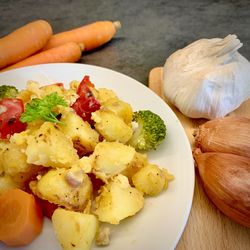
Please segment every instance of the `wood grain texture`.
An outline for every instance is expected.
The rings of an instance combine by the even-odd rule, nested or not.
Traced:
[[[192,207],[188,221],[188,222],[181,238],[175,250],[250,250],[250,228],[244,227],[234,222],[220,212],[208,198],[204,192],[198,173],[196,173],[196,178],[194,194]],[[182,114],[166,100],[162,87],[163,69],[162,67],[158,67],[151,70],[149,76],[149,81],[148,86],[164,100],[173,110],[181,122],[189,139],[191,145],[193,148],[194,139],[193,134],[198,125],[204,123],[206,119],[191,119],[186,117]],[[229,115],[240,115],[250,117],[250,100],[246,102],[239,108]]]

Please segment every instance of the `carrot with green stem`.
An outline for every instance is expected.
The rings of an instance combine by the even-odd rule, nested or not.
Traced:
[[[15,247],[19,246],[23,246],[28,244],[32,242],[42,231],[43,219],[42,213],[40,208],[38,204],[33,195],[25,192],[20,189],[11,189],[6,191],[0,195],[0,241],[4,242],[6,245]]]
[[[73,62],[77,62],[81,57],[83,46],[79,44],[73,42],[69,42],[60,46],[38,53],[19,62],[8,67],[3,69],[1,72],[9,70],[26,66],[49,63],[54,63]]]
[[[85,51],[88,51],[96,48],[106,43],[111,40],[114,36],[116,34],[117,30],[121,28],[121,23],[118,21],[99,21],[92,23],[70,30],[56,34],[53,35],[43,49],[44,50],[52,48],[65,43],[68,42],[72,42],[83,43],[84,45]]]
[[[11,33],[1,38],[0,39],[0,69],[17,62],[20,61],[42,49],[48,41],[52,35],[52,30],[51,26],[47,21],[43,20],[36,20],[38,21],[31,22],[17,29]]]

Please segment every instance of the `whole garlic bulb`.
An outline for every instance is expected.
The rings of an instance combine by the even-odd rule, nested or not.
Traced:
[[[250,64],[248,60],[241,55],[238,50],[243,44],[238,40],[236,35],[229,35],[223,39],[218,38],[197,40],[186,47],[175,52],[166,60],[163,73],[164,93],[168,100],[174,105],[185,115],[192,118],[204,118],[211,119],[223,117],[240,106],[245,101],[250,98]]]

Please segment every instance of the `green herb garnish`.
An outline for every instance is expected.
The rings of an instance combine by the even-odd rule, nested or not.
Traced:
[[[49,121],[54,123],[58,123],[61,121],[59,121],[56,116],[59,115],[53,111],[56,107],[57,105],[66,106],[67,106],[67,104],[65,100],[55,92],[46,96],[42,99],[34,98],[31,102],[26,104],[25,108],[25,112],[21,115],[20,121],[24,123],[27,122],[31,122],[35,120],[40,120]]]

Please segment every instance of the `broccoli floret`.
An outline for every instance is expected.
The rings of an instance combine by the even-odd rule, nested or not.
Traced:
[[[131,139],[130,138],[129,144],[135,148],[137,150],[143,151],[147,151],[152,149],[156,149],[157,146],[163,141],[166,136],[167,131],[166,126],[164,122],[159,115],[156,114],[149,110],[140,110],[142,111],[138,111],[134,112],[133,117],[133,122],[135,122],[137,126],[136,128],[135,126],[134,132]]]
[[[1,85],[0,88],[0,99],[7,98],[15,98],[17,96],[18,92],[17,88],[13,86],[5,85]]]

